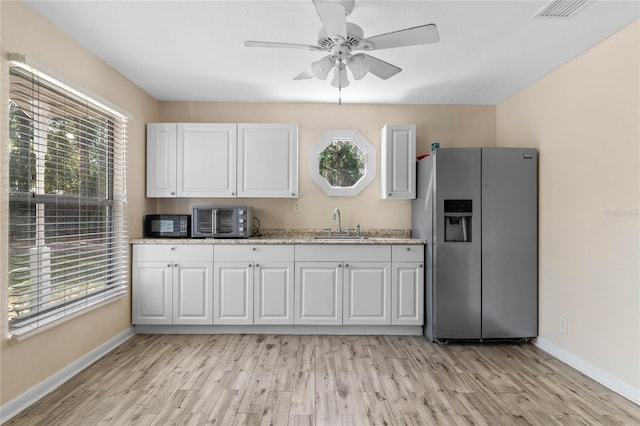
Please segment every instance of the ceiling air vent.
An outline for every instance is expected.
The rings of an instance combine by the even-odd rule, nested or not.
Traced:
[[[572,16],[589,3],[589,0],[553,0],[534,15],[534,18],[569,18]]]

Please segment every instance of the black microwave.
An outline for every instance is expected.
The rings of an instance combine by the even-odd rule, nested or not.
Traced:
[[[157,238],[186,238],[190,237],[191,225],[191,215],[178,215],[156,214],[154,215],[146,215],[144,231],[146,237]]]

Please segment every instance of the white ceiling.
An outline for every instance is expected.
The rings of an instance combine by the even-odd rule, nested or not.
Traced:
[[[337,102],[338,90],[330,86],[330,80],[292,80],[296,75],[326,53],[292,49],[246,48],[244,40],[276,41],[315,45],[321,23],[311,0],[260,1],[87,1],[27,0],[27,4],[158,100],[198,101],[301,102]],[[382,80],[370,74],[342,90],[343,103],[466,104],[497,104],[614,33],[640,16],[640,1],[593,0],[571,18],[532,18],[548,1],[429,1],[381,1],[359,0],[347,20],[362,26],[366,37],[430,23],[436,23],[440,36],[440,43],[369,52],[373,55],[404,70],[388,80]]]

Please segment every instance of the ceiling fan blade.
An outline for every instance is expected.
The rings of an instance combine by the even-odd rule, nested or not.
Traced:
[[[310,79],[314,77],[314,75],[310,67],[308,68],[297,75],[294,79],[295,80]]]
[[[379,59],[369,55],[365,54],[360,54],[364,56],[364,60],[369,67],[369,72],[375,75],[380,78],[385,80],[393,76],[402,71],[402,69]]]
[[[347,35],[346,16],[346,12],[345,8],[341,3],[324,0],[313,0],[315,7],[326,32],[329,37],[339,36],[346,40]]]
[[[316,51],[320,51],[325,49],[319,46],[288,43],[272,42],[248,40],[244,42],[245,47],[254,47],[277,48],[288,48],[309,50]]]
[[[429,24],[397,31],[370,37],[361,41],[358,49],[369,50],[378,50],[390,48],[401,47],[433,43],[439,41],[439,36],[437,28],[435,24]]]

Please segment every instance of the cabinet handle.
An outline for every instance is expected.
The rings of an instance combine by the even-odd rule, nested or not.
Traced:
[[[170,264],[168,264],[167,267],[169,268],[173,265]]]
[[[250,264],[247,266],[252,267],[253,267],[253,264]]]
[[[260,265],[258,264],[254,265],[257,267],[260,267]]]
[[[295,192],[292,192],[292,196],[295,196],[296,195]]]
[[[392,193],[389,193],[388,196],[392,196]]]
[[[174,264],[174,267],[178,267],[179,265],[178,264]]]
[[[253,246],[252,251],[256,251],[257,250],[255,246],[254,248]]]
[[[175,251],[176,248],[174,247],[169,248],[173,251]]]
[[[342,264],[338,264],[338,268],[341,268],[342,266]]]
[[[407,246],[406,251],[411,251],[411,249],[412,248],[408,247]]]
[[[349,267],[349,264],[345,264],[345,267]]]
[[[423,265],[421,264],[418,266],[421,268],[423,268]]]
[[[171,192],[171,195],[175,195],[175,192]]]
[[[231,192],[231,195],[234,196],[235,196],[235,192]]]

